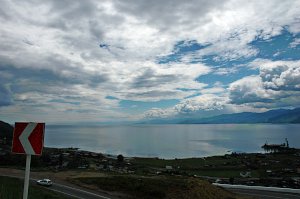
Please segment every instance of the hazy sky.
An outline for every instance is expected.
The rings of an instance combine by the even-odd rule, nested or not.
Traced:
[[[300,0],[272,0],[268,1],[228,0],[193,0],[189,1],[175,0],[134,0],[104,1],[72,0],[42,1],[38,0],[16,1],[2,0],[0,10],[0,120],[11,122],[18,121],[70,122],[85,121],[115,121],[181,117],[201,117],[217,114],[248,111],[264,111],[276,108],[300,107]]]

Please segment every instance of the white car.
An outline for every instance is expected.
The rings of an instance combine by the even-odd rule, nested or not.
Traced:
[[[51,186],[52,185],[52,181],[48,179],[41,179],[43,180],[38,180],[36,181],[38,185],[47,186]]]

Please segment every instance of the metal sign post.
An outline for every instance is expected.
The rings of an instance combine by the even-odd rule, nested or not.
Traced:
[[[26,156],[26,162],[25,177],[24,186],[23,195],[23,199],[27,199],[28,195],[29,180],[30,172],[31,156],[32,155],[28,154]]]

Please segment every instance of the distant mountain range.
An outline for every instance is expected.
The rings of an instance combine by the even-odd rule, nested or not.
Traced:
[[[271,110],[266,112],[260,113],[246,112],[230,114],[225,114],[206,118],[192,119],[190,119],[184,120],[178,123],[183,124],[224,124],[233,123],[237,124],[246,123],[300,123],[300,108],[295,108],[297,109],[283,109]]]
[[[140,122],[139,124],[243,124],[266,123],[300,123],[300,108],[293,109],[278,109],[260,113],[248,112],[237,113],[229,114],[224,114],[210,117],[202,118],[171,118],[173,119],[168,118],[156,119],[145,121]]]
[[[173,119],[167,118],[160,119],[146,120],[142,121],[135,124],[243,124],[266,123],[300,123],[300,108],[296,108],[294,109],[278,109],[260,113],[248,112],[237,113],[231,114],[225,114],[204,118],[171,118]],[[12,140],[13,128],[10,124],[0,121],[0,139],[5,137],[9,140]],[[129,122],[123,124],[131,124]]]

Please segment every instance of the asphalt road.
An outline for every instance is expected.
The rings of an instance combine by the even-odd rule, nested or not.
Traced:
[[[247,189],[229,188],[225,188],[228,190],[234,193],[240,194],[241,195],[248,196],[252,197],[256,199],[300,199],[300,194],[291,193],[279,192],[261,190]],[[50,189],[54,191],[59,192],[72,197],[82,199],[116,199],[109,196],[99,195],[99,194],[84,190],[60,184],[54,183],[52,187],[47,188]]]
[[[235,189],[225,188],[228,190],[234,193],[240,194],[241,195],[253,197],[257,199],[300,199],[300,195],[299,194],[289,193],[277,192],[258,190],[240,189],[233,188]]]
[[[112,197],[108,196],[100,195],[96,193],[93,193],[93,192],[80,189],[73,187],[68,186],[60,184],[54,183],[51,187],[47,187],[47,189],[49,189],[53,191],[61,193],[74,198],[83,199],[113,199]]]
[[[253,190],[241,189],[233,188],[235,189],[226,188],[230,191],[241,195],[248,196],[252,197],[256,199],[300,199],[300,194],[289,193],[260,190]],[[55,183],[52,187],[48,188],[54,191],[59,192],[72,197],[80,199],[114,199],[109,196],[100,195],[89,191],[82,190],[72,187],[59,184]]]
[[[54,184],[50,187],[44,187],[44,188],[69,196],[73,198],[82,199],[118,199],[115,197],[109,196],[104,194],[100,194],[89,190],[86,190],[82,188],[74,186],[67,186],[62,184],[56,183],[52,183]],[[8,175],[0,174],[1,176],[5,176],[10,177],[23,179],[25,178],[15,175]],[[36,183],[37,179],[34,179],[30,178],[30,183],[32,184]]]
[[[65,195],[68,196],[79,199],[117,199],[115,196],[113,197],[109,195],[104,194],[100,194],[80,187],[74,186],[67,186],[62,184],[56,183],[52,183],[54,184],[50,187],[44,187],[46,188]],[[226,189],[230,191],[241,195],[248,196],[249,196],[256,199],[300,199],[300,194],[270,191],[263,190],[247,189],[234,188],[224,187]],[[1,175],[10,177],[23,178],[18,176],[12,175],[6,175],[0,174]],[[31,179],[31,183],[35,183],[37,179]]]

